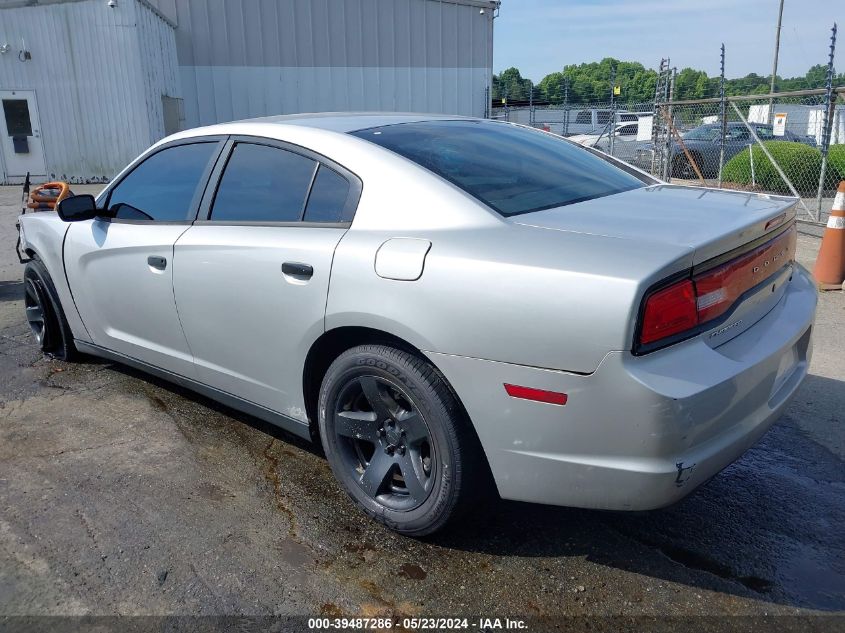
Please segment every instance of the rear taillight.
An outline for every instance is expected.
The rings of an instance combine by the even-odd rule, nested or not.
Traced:
[[[699,321],[696,305],[696,296],[693,281],[686,279],[653,293],[647,298],[643,314],[640,343],[646,345],[688,330],[697,326]]]
[[[729,261],[653,291],[644,299],[638,336],[634,351],[642,353],[670,344],[691,335],[725,316],[744,294],[766,280],[794,259],[797,237],[795,226],[776,237]]]

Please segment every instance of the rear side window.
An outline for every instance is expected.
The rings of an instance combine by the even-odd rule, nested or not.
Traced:
[[[346,203],[349,196],[350,184],[345,178],[326,166],[321,165],[316,176],[307,204],[304,220],[310,222],[343,222],[343,214]]]
[[[509,216],[561,206],[622,192],[645,186],[645,182],[587,150],[553,135],[509,124],[489,121],[457,120],[440,120],[386,126],[353,132],[358,136],[391,150],[448,180],[504,216]]]
[[[295,222],[301,219],[310,187],[317,167],[316,161],[298,154],[279,148],[248,143],[238,143],[234,148],[223,173],[212,208],[210,219],[214,221],[247,222]]]
[[[733,141],[741,140],[745,140],[751,138],[746,128],[737,126],[734,127],[729,127],[726,134],[726,139]]]
[[[169,147],[154,154],[142,162],[111,191],[108,206],[117,219],[168,221],[184,221],[188,219],[192,201],[209,161],[217,147],[217,142],[203,142]]]

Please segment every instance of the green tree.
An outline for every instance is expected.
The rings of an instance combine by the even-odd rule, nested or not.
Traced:
[[[569,104],[608,103],[611,93],[610,79],[614,67],[616,71],[616,84],[621,87],[621,94],[616,98],[617,102],[630,104],[648,102],[653,99],[657,80],[657,72],[637,62],[623,61],[612,58],[605,58],[600,61],[566,66],[561,70],[546,75],[536,86],[535,98],[557,104],[564,103],[565,83],[569,82]],[[719,77],[709,77],[706,72],[687,67],[679,71],[675,83],[675,98],[679,100],[714,97],[719,95]],[[493,99],[498,103],[506,94],[510,101],[527,100],[531,89],[531,81],[523,77],[517,68],[509,68],[493,78]],[[822,88],[825,84],[827,68],[823,63],[810,68],[803,76],[788,78],[776,77],[776,90],[783,91]],[[770,76],[750,73],[743,77],[725,80],[725,90],[727,95],[766,94],[770,88]],[[845,74],[834,73],[834,86],[845,86]]]
[[[710,80],[705,72],[697,70],[688,67],[681,70],[678,74],[675,81],[675,98],[679,100],[692,99],[700,99],[712,96]]]
[[[506,97],[509,101],[520,101],[529,99],[532,86],[531,80],[522,77],[518,69],[511,67],[501,72],[498,76],[494,76],[493,81],[493,99],[497,102]]]

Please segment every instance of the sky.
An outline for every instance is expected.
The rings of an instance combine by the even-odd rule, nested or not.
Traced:
[[[646,67],[657,68],[662,57],[670,57],[672,65],[680,69],[688,66],[706,71],[710,76],[719,74],[719,46],[724,42],[726,49],[726,74],[729,79],[753,72],[767,77],[771,72],[779,0],[584,0],[503,0],[499,17],[495,20],[494,69],[497,73],[513,65],[536,83],[548,73],[561,70],[564,65],[595,61],[607,57],[640,62]],[[827,64],[830,30],[835,21],[839,25],[837,67],[845,69],[845,0],[785,0],[778,73],[782,77],[801,76],[814,64]]]

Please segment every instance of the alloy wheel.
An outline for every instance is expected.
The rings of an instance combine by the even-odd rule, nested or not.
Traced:
[[[38,344],[43,347],[47,333],[47,328],[43,292],[40,286],[40,282],[33,279],[27,279],[25,286],[25,306],[26,318]]]
[[[413,510],[425,502],[434,485],[436,464],[434,443],[428,426],[421,412],[402,388],[385,378],[364,374],[351,379],[340,389],[333,414],[334,429],[343,466],[365,493],[387,508],[404,511]]]

